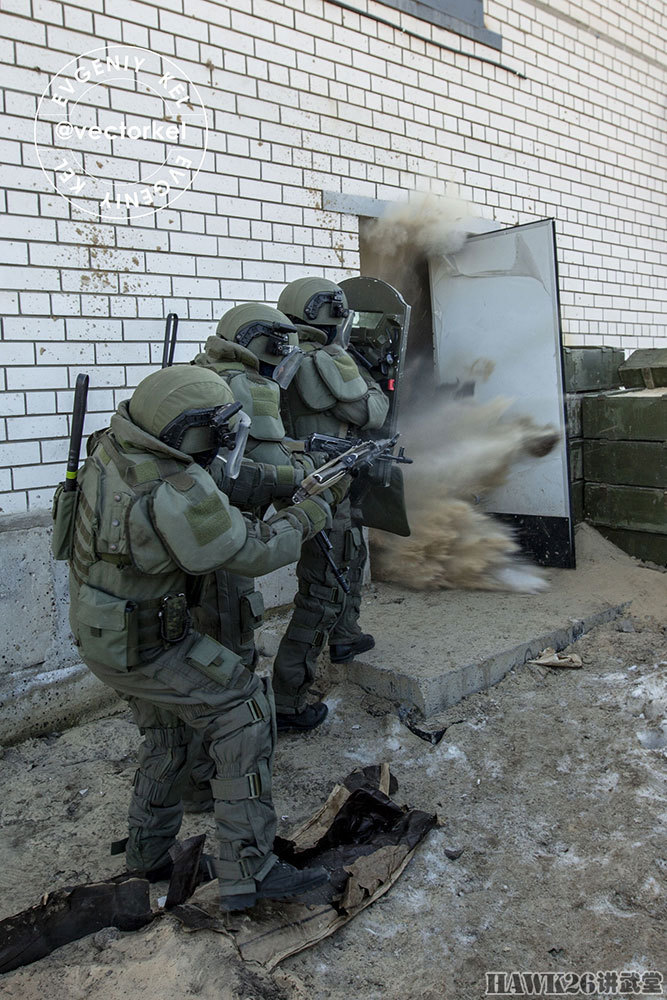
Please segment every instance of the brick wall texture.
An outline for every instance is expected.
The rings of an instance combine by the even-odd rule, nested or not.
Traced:
[[[1,249],[0,515],[48,506],[66,459],[72,388],[80,370],[92,377],[86,431],[105,425],[117,402],[160,363],[165,315],[175,310],[181,318],[176,361],[190,360],[227,307],[250,298],[274,303],[284,283],[311,272],[337,280],[359,272],[358,218],[322,209],[323,191],[397,201],[413,190],[459,194],[474,205],[476,213],[505,226],[555,217],[565,344],[667,347],[667,262],[664,241],[667,201],[665,165],[666,2],[654,0],[485,0],[485,26],[503,36],[502,53],[370,0],[346,0],[347,10],[330,0],[1,0],[0,27],[3,174]],[[146,217],[131,206],[117,222],[96,218],[100,188],[69,201],[55,192],[38,159],[33,137],[37,103],[50,79],[74,58],[107,42],[146,48],[148,78],[158,82],[162,56],[174,60],[196,86],[207,112],[208,148],[194,184],[173,205]],[[97,89],[86,112],[92,126],[123,115],[141,125],[162,106],[154,91],[112,81]],[[114,168],[132,180],[143,176],[155,144],[127,141],[115,148]],[[42,146],[57,146],[52,123],[40,116],[36,135]],[[97,144],[86,152],[93,175],[110,149]]]

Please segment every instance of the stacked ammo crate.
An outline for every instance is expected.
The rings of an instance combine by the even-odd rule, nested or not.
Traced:
[[[636,351],[625,363],[622,351],[611,348],[573,348],[564,350],[573,515],[575,522],[584,518],[610,540],[633,556],[667,566],[667,350]]]

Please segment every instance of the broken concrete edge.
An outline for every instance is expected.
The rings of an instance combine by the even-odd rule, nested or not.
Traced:
[[[14,675],[15,687],[9,687],[12,678],[3,678],[3,695],[0,701],[0,745],[7,747],[31,738],[37,738],[97,719],[102,716],[123,710],[125,705],[111,688],[101,683],[80,660],[53,670],[43,669],[43,664],[29,672],[22,670],[20,676]]]
[[[568,627],[559,628],[495,654],[480,662],[465,664],[435,678],[424,680],[396,671],[383,669],[359,659],[347,664],[346,679],[369,693],[386,699],[395,705],[408,704],[426,719],[456,704],[469,695],[488,689],[500,682],[509,672],[537,656],[548,645],[558,651],[564,649],[596,626],[617,618],[628,608],[630,601],[619,605],[610,606],[573,623]]]

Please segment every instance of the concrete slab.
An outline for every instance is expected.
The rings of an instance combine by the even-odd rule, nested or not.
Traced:
[[[538,595],[491,591],[459,591],[415,592],[390,584],[375,584],[364,593],[361,626],[376,636],[376,648],[341,668],[325,665],[336,679],[342,676],[374,694],[408,706],[430,717],[472,693],[491,687],[515,667],[538,655],[547,645],[561,650],[596,625],[614,618],[631,605],[633,614],[663,617],[667,606],[667,574],[646,568],[607,541],[586,524],[577,529],[577,570],[546,570],[551,589]],[[259,643],[267,655],[274,655],[284,620],[276,618],[264,626]]]
[[[414,592],[389,584],[376,585],[363,604],[362,626],[376,636],[376,647],[347,666],[347,677],[368,691],[414,707],[427,716],[440,712],[468,695],[494,685],[513,668],[538,655],[547,645],[561,650],[596,625],[612,619],[630,606],[633,613],[664,619],[667,608],[667,575],[647,568],[609,542],[588,525],[581,525],[576,532],[577,570],[546,570],[550,590],[537,595],[490,591],[468,591]]]
[[[384,584],[364,603],[363,628],[376,635],[376,647],[348,665],[347,678],[370,692],[416,709],[428,718],[475,692],[489,688],[500,681],[510,670],[537,656],[548,645],[559,651],[596,625],[620,615],[625,604],[613,605],[593,599],[585,602],[560,594],[556,604],[554,591],[543,595],[525,595],[495,592],[442,591],[438,593],[419,594]]]

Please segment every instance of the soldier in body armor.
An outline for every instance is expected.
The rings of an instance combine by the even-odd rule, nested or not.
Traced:
[[[70,622],[82,658],[96,676],[126,698],[144,738],[131,799],[126,856],[128,867],[156,879],[165,873],[182,817],[181,789],[187,773],[187,726],[201,732],[210,757],[219,855],[209,863],[219,880],[222,909],[243,909],[261,898],[281,898],[303,892],[327,879],[323,870],[306,874],[278,861],[272,851],[276,821],[271,795],[274,726],[271,690],[242,664],[241,658],[215,640],[192,629],[188,609],[198,602],[197,581],[221,567],[250,578],[296,560],[302,541],[331,522],[329,506],[318,498],[288,507],[264,523],[234,509],[206,470],[229,430],[231,391],[215,373],[193,366],[175,366],[149,375],[112,418],[110,429],[98,436],[81,471],[70,564]]]
[[[193,364],[213,372],[223,379],[250,419],[249,436],[240,473],[234,481],[221,479],[220,486],[235,505],[261,519],[271,502],[289,502],[301,481],[314,467],[309,456],[289,451],[284,445],[285,431],[280,412],[280,385],[271,377],[298,349],[297,328],[277,309],[259,303],[244,303],[229,310],[219,321],[215,335],[208,338],[204,351],[195,357]],[[254,669],[257,659],[254,642],[254,630],[262,622],[263,604],[261,593],[255,589],[254,580],[219,568],[204,579],[200,604],[195,613],[197,628],[221,641],[240,656],[248,669]],[[207,758],[200,753],[201,738],[193,733],[189,753],[192,770],[185,792],[186,808],[189,812],[206,811],[212,807]],[[290,376],[284,372],[278,376],[285,385]]]
[[[273,683],[279,728],[309,729],[321,723],[328,712],[325,703],[306,704],[306,696],[314,678],[317,658],[328,637],[332,662],[344,662],[375,645],[371,635],[362,632],[358,624],[363,576],[367,553],[363,535],[361,514],[357,505],[348,498],[337,506],[329,536],[333,547],[331,553],[338,566],[347,566],[350,593],[345,595],[321,550],[312,541],[304,546],[297,567],[298,587],[294,613],[279,648],[274,665]],[[300,440],[315,432],[343,437],[357,437],[382,426],[389,408],[389,401],[371,376],[359,370],[354,360],[337,340],[350,318],[345,295],[340,287],[324,278],[303,278],[290,283],[279,296],[278,308],[296,324],[305,359],[283,397],[283,419],[289,435]]]
[[[314,467],[308,456],[291,453],[284,445],[285,431],[280,412],[280,386],[271,377],[275,367],[298,350],[298,336],[295,326],[279,311],[263,304],[246,303],[230,309],[219,321],[215,335],[208,338],[204,351],[195,357],[193,364],[214,372],[224,380],[250,420],[249,435],[245,450],[245,459],[238,476],[233,482],[222,480],[220,484],[234,505],[261,518],[271,503],[277,500],[289,500],[302,480]],[[224,635],[225,644],[239,654],[248,668],[254,668],[256,660],[253,631],[262,622],[263,606],[261,595],[255,588],[253,580],[220,570],[205,580],[201,607],[198,611],[198,622],[205,631],[217,638]]]

